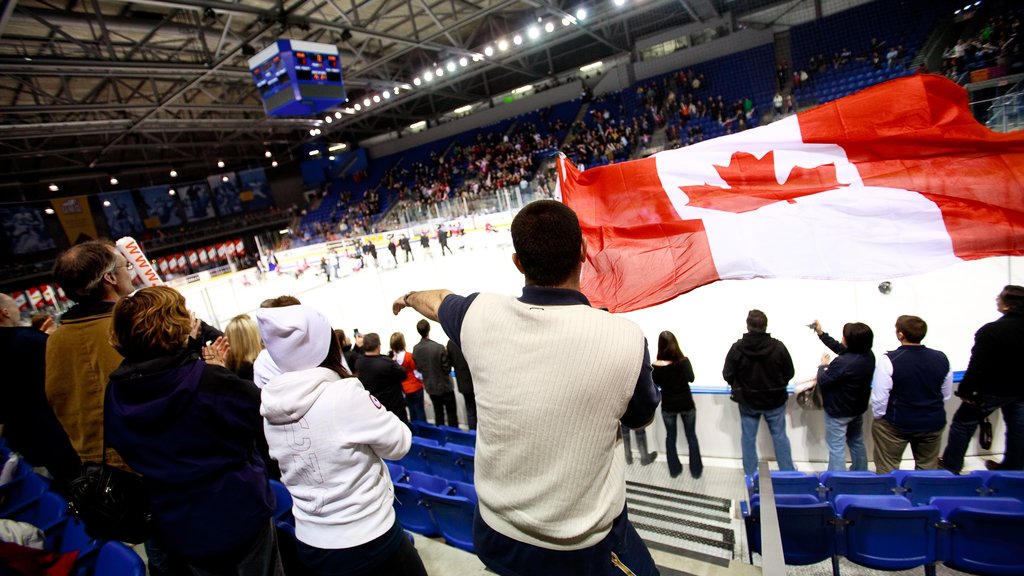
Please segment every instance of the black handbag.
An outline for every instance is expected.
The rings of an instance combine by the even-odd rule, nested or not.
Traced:
[[[979,438],[980,447],[986,450],[991,449],[993,438],[992,423],[987,418],[980,423]]]
[[[107,465],[104,446],[103,463],[84,463],[78,477],[70,482],[68,488],[69,510],[84,523],[86,533],[92,537],[138,544],[148,540],[152,534],[152,517],[142,476]]]

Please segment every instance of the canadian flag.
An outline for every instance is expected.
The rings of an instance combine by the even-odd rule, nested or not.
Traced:
[[[917,75],[888,82],[765,126],[629,162],[579,171],[563,156],[558,160],[562,200],[577,212],[589,248],[582,276],[582,289],[594,305],[618,313],[652,306],[721,279],[784,278],[870,280],[922,273],[959,262],[993,256],[1024,254],[1024,133],[998,134],[979,124],[970,113],[965,90],[940,76]]]

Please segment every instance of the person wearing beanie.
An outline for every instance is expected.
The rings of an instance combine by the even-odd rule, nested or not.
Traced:
[[[279,463],[283,482],[293,497],[298,557],[310,574],[386,574],[418,576],[427,574],[421,560],[399,524],[393,508],[394,497],[391,477],[382,459],[398,460],[411,448],[411,430],[377,400],[342,365],[340,345],[328,320],[314,308],[302,304],[278,308],[267,308],[256,311],[258,327],[268,353],[281,372],[263,386],[261,412],[271,456]]]

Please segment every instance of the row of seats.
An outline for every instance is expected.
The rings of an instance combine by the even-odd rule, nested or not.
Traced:
[[[926,505],[916,505],[904,496],[838,495],[833,502],[823,502],[808,494],[778,494],[775,501],[785,563],[789,565],[809,565],[831,559],[834,576],[839,574],[838,556],[842,556],[859,565],[882,570],[903,570],[924,566],[926,574],[934,575],[937,561],[959,571],[987,576],[1024,574],[1024,549],[1020,545],[1024,536],[1024,502],[1014,498],[932,497]],[[751,563],[754,551],[761,554],[760,495],[754,495],[749,505],[741,503]]]
[[[474,448],[476,443],[476,430],[465,431],[458,428],[442,425],[435,425],[421,421],[413,421],[410,423],[413,436],[436,441],[440,445],[454,444]]]
[[[474,485],[462,482],[454,481],[413,470],[407,470],[399,464],[386,462],[395,488],[395,511],[403,528],[426,536],[442,536],[448,544],[469,552],[474,552],[472,534],[473,520],[477,499]]]
[[[414,436],[410,450],[398,463],[407,469],[437,476],[454,481],[469,483],[473,483],[475,463],[475,449],[471,447],[452,443],[441,445],[435,440]]]
[[[813,496],[820,501],[832,502],[840,495],[896,495],[903,496],[916,505],[926,504],[934,496],[980,497],[1008,497],[1024,501],[1024,472],[1009,472],[975,471],[970,474],[959,476],[945,470],[896,470],[889,474],[879,475],[867,471],[849,472],[822,472],[820,476],[812,473],[789,471],[774,471],[771,475],[775,494],[801,494]],[[759,474],[746,478],[748,493],[751,497],[759,492]]]
[[[16,455],[16,468],[10,481],[0,486],[0,518],[28,523],[38,528],[45,538],[44,550],[58,555],[77,554],[71,574],[78,576],[146,576],[146,564],[132,549],[120,542],[96,539],[89,536],[82,522],[70,514],[68,504],[64,497],[52,490],[49,480],[33,471],[31,465]],[[0,462],[7,462],[11,457],[11,452],[0,437]]]

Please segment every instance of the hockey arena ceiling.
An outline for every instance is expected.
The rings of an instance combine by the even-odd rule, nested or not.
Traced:
[[[118,178],[122,187],[166,181],[172,169],[183,177],[208,175],[219,160],[238,168],[270,152],[275,158],[294,159],[315,126],[329,142],[355,142],[396,130],[527,84],[539,83],[599,59],[629,52],[637,39],[671,27],[792,3],[773,0],[285,0],[279,1],[147,0],[128,2],[105,0],[0,0],[0,202],[18,202],[71,193],[91,193],[111,188],[110,178]],[[267,117],[247,65],[248,58],[276,40],[285,38],[333,44],[340,50],[345,85],[352,104],[390,92],[381,102],[326,124],[322,113],[305,117]],[[454,71],[415,87],[412,81],[426,72],[455,65]],[[47,191],[51,182],[64,187],[62,192]],[[496,49],[502,39],[510,44],[506,51]],[[511,45],[517,33],[524,39],[520,45]],[[482,54],[489,45],[494,54]]]

